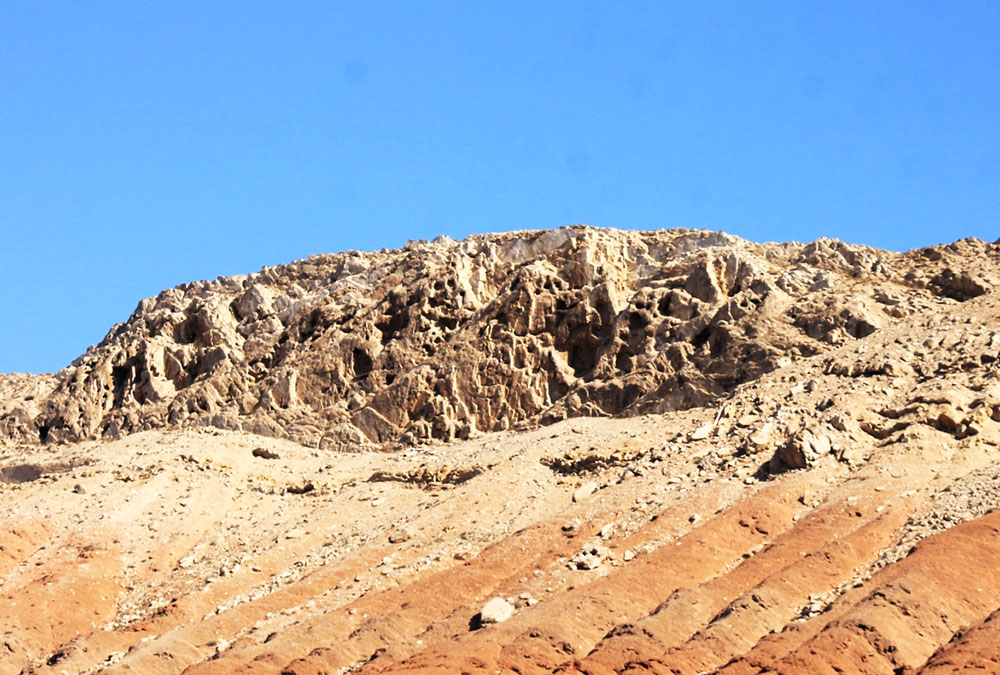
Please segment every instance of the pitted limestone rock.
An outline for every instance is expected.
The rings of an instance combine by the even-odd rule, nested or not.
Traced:
[[[903,255],[824,239],[810,244],[756,244],[720,233],[688,230],[622,231],[575,226],[540,232],[518,232],[411,243],[399,250],[314,256],[250,275],[187,283],[140,302],[130,318],[65,370],[21,387],[0,409],[0,434],[19,442],[52,442],[116,436],[153,428],[207,426],[285,437],[319,448],[346,450],[453,439],[580,416],[611,416],[663,412],[711,404],[738,386],[799,357],[811,356],[864,336],[934,302],[959,302],[996,285],[1000,246],[972,240]],[[891,375],[906,371],[900,363],[843,364],[833,359],[830,368]]]

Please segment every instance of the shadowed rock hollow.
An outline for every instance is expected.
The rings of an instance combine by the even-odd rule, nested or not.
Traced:
[[[937,296],[963,300],[982,294],[995,282],[986,272],[968,273],[962,260],[998,258],[997,246],[973,240],[901,255],[824,239],[808,244],[755,244],[722,233],[680,230],[637,232],[574,227],[411,243],[400,250],[316,256],[249,275],[185,284],[142,301],[127,322],[115,326],[103,341],[54,377],[33,383],[33,397],[11,396],[0,419],[5,435],[24,441],[73,441],[168,427],[209,426],[286,438],[316,447],[348,450],[367,446],[468,438],[476,434],[578,416],[619,416],[702,406],[794,358],[811,356],[863,336],[928,305]]]

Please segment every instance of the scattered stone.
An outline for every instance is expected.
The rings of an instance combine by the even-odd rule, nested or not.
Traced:
[[[769,422],[747,436],[748,446],[748,450],[751,454],[760,452],[771,444],[773,425]]]
[[[775,453],[774,459],[788,468],[797,469],[811,467],[822,457],[829,454],[832,448],[831,441],[826,434],[805,430],[791,439]]]
[[[501,597],[494,597],[485,603],[482,608],[479,615],[481,624],[486,625],[499,623],[508,620],[514,613],[515,607],[505,599]]]
[[[572,533],[577,531],[581,525],[581,522],[579,518],[573,518],[563,524],[561,528],[563,532]]]
[[[842,432],[847,431],[848,427],[848,420],[844,415],[840,414],[835,414],[830,419],[830,423],[833,428]]]
[[[810,507],[814,507],[818,506],[821,500],[821,496],[820,493],[812,489],[806,489],[800,497],[799,500],[803,505]]]
[[[307,482],[297,485],[293,485],[286,487],[285,492],[288,494],[300,495],[309,493],[314,491],[316,486],[311,482]]]
[[[861,447],[852,444],[840,449],[837,453],[837,458],[841,461],[854,466],[861,464],[865,459],[865,454]]]
[[[950,405],[945,405],[941,410],[937,418],[938,425],[945,431],[954,432],[957,430],[964,420],[965,415]]]
[[[410,540],[412,536],[409,531],[401,528],[390,533],[388,538],[390,543],[396,544],[405,542]]]
[[[601,545],[596,543],[590,543],[570,559],[570,566],[580,570],[594,570],[601,566],[602,562],[608,555],[608,549]]]
[[[579,487],[573,494],[572,498],[573,502],[581,502],[589,497],[597,491],[599,487],[597,483],[593,481],[588,481]]]
[[[382,470],[374,472],[369,479],[370,482],[398,482],[426,487],[434,485],[456,485],[464,483],[492,468],[494,465],[476,465],[468,467],[454,467],[448,464],[438,466],[422,466],[418,468],[402,471],[388,471]]]

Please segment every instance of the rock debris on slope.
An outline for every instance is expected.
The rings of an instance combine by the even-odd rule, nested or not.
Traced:
[[[1000,664],[1000,290],[1000,246],[972,240],[900,254],[823,240],[809,244],[753,244],[718,233],[679,231],[636,233],[578,227],[412,244],[402,251],[315,257],[254,275],[183,286],[142,302],[133,317],[67,369],[48,376],[0,375],[0,673],[392,673],[396,672],[639,673],[957,672]]]

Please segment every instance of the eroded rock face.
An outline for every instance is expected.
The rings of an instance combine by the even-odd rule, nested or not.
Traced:
[[[947,278],[995,285],[996,247],[972,241],[901,255],[847,247],[837,242],[756,247],[717,234],[572,231],[568,240],[558,233],[486,237],[508,269],[461,314],[417,300],[386,316],[389,293],[440,280],[464,253],[434,267],[427,256],[467,244],[420,245],[404,256],[381,300],[362,300],[346,315],[344,296],[330,291],[283,318],[283,286],[245,279],[168,292],[201,308],[169,319],[154,337],[142,332],[167,310],[155,300],[76,365],[54,376],[0,376],[0,416],[7,434],[36,434],[33,444],[0,443],[0,672],[310,673],[519,672],[593,673],[694,672],[740,673],[993,671],[1000,660],[1000,297],[996,289],[962,300]],[[476,413],[475,434],[493,390],[476,398],[474,386],[503,386],[511,418],[524,425],[581,410],[568,402],[639,374],[661,383],[612,418],[581,418],[384,453],[367,437],[361,414],[393,434],[412,434],[412,417],[376,405],[414,373],[427,373],[401,391]],[[146,431],[118,439],[37,445],[36,419],[66,408],[74,385],[83,411],[101,401],[105,372],[111,400],[93,433],[111,433],[108,423],[172,426],[274,424],[281,433],[337,428],[375,450],[335,455],[285,439],[209,427]],[[577,378],[567,360],[569,390],[530,417],[524,404],[550,374],[526,346],[562,353],[596,336],[593,366]],[[650,415],[629,415],[674,394],[676,385],[657,365],[660,353],[677,348],[688,354],[673,372],[724,392],[709,405]],[[689,338],[708,326],[774,356],[776,368],[731,389],[723,370],[751,349]],[[756,269],[753,283],[768,290],[760,306],[735,319],[721,315],[733,297],[722,260],[730,253]],[[625,270],[570,282],[569,261],[596,251]],[[353,403],[317,408],[316,382],[340,372]],[[426,339],[430,311],[459,318],[437,343]],[[530,307],[577,297],[584,320]],[[254,348],[247,324],[272,319],[283,328]],[[623,335],[640,303],[653,303],[648,326]],[[638,350],[631,371],[616,365],[616,355],[633,336]],[[274,277],[313,289],[294,265]],[[215,407],[168,417],[201,395]],[[554,269],[552,298],[532,269]],[[435,374],[450,366],[454,385],[437,390]],[[645,267],[653,244],[666,247]],[[237,302],[233,318],[215,316]]]
[[[458,243],[445,237],[392,251],[317,256],[250,275],[186,284],[142,301],[131,317],[29,399],[15,396],[2,412],[0,431],[10,439],[46,442],[117,436],[151,428],[209,426],[288,438],[316,447],[350,450],[368,446],[450,440],[537,422],[548,423],[575,416],[610,416],[674,410],[704,405],[796,357],[813,355],[867,335],[932,303],[963,301],[996,285],[988,265],[969,270],[970,260],[997,262],[999,246],[971,240],[902,255],[823,239],[809,244],[754,244],[720,233],[681,230],[632,232],[572,226],[549,231],[474,236]]]

